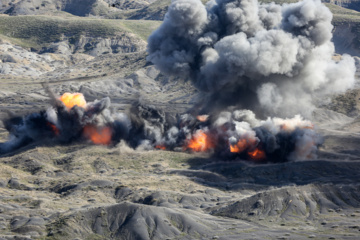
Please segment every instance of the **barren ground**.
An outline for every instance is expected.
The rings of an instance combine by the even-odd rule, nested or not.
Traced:
[[[320,149],[318,159],[277,164],[255,164],[240,160],[215,159],[211,155],[155,150],[148,151],[134,150],[121,143],[114,147],[96,146],[89,143],[74,143],[62,146],[49,142],[38,142],[1,157],[0,162],[0,235],[2,239],[293,239],[356,239],[360,237],[360,154],[358,147],[360,140],[356,105],[352,117],[326,109],[319,109],[314,116],[314,121],[324,136],[324,144]],[[191,105],[196,96],[193,89],[180,81],[171,81],[161,76],[152,66],[139,68],[132,76],[121,73],[105,76],[62,81],[52,80],[49,85],[58,94],[68,91],[82,91],[89,100],[110,96],[116,111],[124,111],[139,95],[160,107],[181,113]],[[22,82],[16,78],[2,83],[2,94],[1,106],[3,117],[7,109],[19,114],[45,108],[49,105],[47,95],[38,82]],[[1,140],[5,142],[7,135],[5,129],[1,129]],[[354,94],[350,93],[342,97],[352,102]]]

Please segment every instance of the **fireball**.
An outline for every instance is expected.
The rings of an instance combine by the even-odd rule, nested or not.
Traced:
[[[200,130],[198,130],[192,137],[188,143],[186,147],[186,149],[191,149],[192,151],[199,152],[204,152],[214,148],[214,145],[210,137],[204,131]]]
[[[85,108],[87,103],[86,102],[85,98],[84,98],[83,94],[79,93],[65,93],[58,99],[69,109],[73,108],[75,106],[82,107],[80,108]]]

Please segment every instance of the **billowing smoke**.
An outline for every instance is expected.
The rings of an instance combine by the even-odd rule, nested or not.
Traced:
[[[195,86],[205,94],[203,112],[221,111],[224,107],[233,106],[254,111],[259,117],[272,116],[293,116],[300,113],[304,116],[309,116],[314,108],[313,97],[321,98],[330,93],[342,92],[353,86],[355,69],[354,59],[345,54],[339,62],[332,60],[334,52],[334,46],[331,41],[332,35],[332,15],[328,8],[318,0],[305,0],[297,3],[278,5],[273,3],[267,4],[260,4],[255,0],[212,0],[204,6],[200,0],[173,0],[165,17],[163,24],[148,38],[148,60],[152,62],[165,74],[177,76],[192,80]]]
[[[134,149],[164,149],[176,151],[210,152],[224,159],[246,159],[259,162],[269,161],[276,162],[316,158],[317,147],[322,143],[322,138],[315,132],[313,124],[296,114],[308,116],[314,108],[313,97],[319,98],[331,93],[344,91],[354,85],[355,60],[345,54],[339,62],[332,60],[335,45],[331,42],[332,16],[329,10],[317,0],[309,0],[281,6],[274,4],[260,4],[255,0],[225,0],[211,1],[205,6],[198,0],[173,0],[163,24],[149,38],[148,57],[163,73],[191,79],[195,85],[205,95],[199,115],[186,114],[175,116],[140,102],[134,104],[128,113],[115,113],[110,111],[110,99],[106,98],[87,104],[82,95],[72,94],[57,97],[48,90],[53,100],[52,107],[43,112],[30,114],[24,117],[11,117],[3,122],[10,134],[9,141],[0,144],[0,153],[5,153],[40,139],[51,139],[58,142],[71,142],[85,139],[96,144],[115,144],[123,140]],[[273,116],[293,117],[284,119]]]
[[[22,116],[10,116],[3,121],[5,127],[9,132],[9,140],[4,143],[0,143],[0,154],[2,154],[13,151],[32,142],[50,141],[49,140],[59,143],[68,143],[80,140],[88,140],[96,144],[101,144],[108,145],[112,143],[128,137],[131,122],[126,115],[122,113],[114,114],[109,111],[110,99],[106,98],[88,103],[87,104],[82,94],[78,93],[74,94],[66,93],[60,97],[56,97],[49,89],[47,89],[51,96],[53,105],[46,110]]]
[[[317,147],[322,144],[322,137],[314,131],[314,127],[310,121],[305,120],[298,115],[292,118],[280,119],[282,118],[268,118],[264,120],[257,119],[252,111],[248,110],[237,110],[232,112],[226,111],[213,116],[202,116],[196,118],[188,114],[182,115],[176,125],[167,130],[160,142],[156,142],[156,146],[160,146],[164,149],[201,152],[211,152],[223,159],[246,159],[259,162],[282,162],[295,160],[312,159],[316,159]]]
[[[0,144],[0,154],[11,152],[31,143],[50,142],[61,144],[66,144],[76,141],[85,141],[105,145],[115,145],[123,139],[131,148],[146,150],[157,149],[179,151],[202,152],[209,152],[226,159],[245,159],[260,162],[268,161],[275,162],[304,159],[312,159],[316,157],[317,146],[321,143],[321,137],[314,131],[311,122],[304,120],[299,116],[290,119],[270,118],[263,120],[257,119],[252,111],[248,110],[225,111],[215,115],[206,115],[194,116],[190,114],[176,115],[169,114],[153,106],[138,102],[134,103],[127,113],[110,111],[110,98],[105,98],[87,103],[81,93],[72,94],[66,93],[59,97],[47,90],[51,93],[53,105],[46,110],[26,115],[21,117],[11,116],[3,121],[6,128],[9,132],[9,141]]]

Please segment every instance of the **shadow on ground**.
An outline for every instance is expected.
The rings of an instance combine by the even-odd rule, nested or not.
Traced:
[[[176,174],[183,175],[191,178],[195,181],[213,187],[217,187],[223,190],[239,190],[254,189],[254,187],[258,189],[264,188],[265,189],[271,186],[276,187],[296,185],[319,184],[341,184],[358,183],[360,179],[360,160],[313,160],[279,163],[256,164],[241,160],[224,161],[219,159],[211,158],[207,159],[201,158],[193,158],[188,160],[189,169],[181,170],[172,170],[171,173]]]

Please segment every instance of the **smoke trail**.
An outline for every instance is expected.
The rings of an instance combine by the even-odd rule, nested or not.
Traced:
[[[318,0],[305,0],[301,2],[279,6],[273,3],[269,4],[260,4],[255,0],[212,0],[204,6],[200,0],[174,0],[169,8],[162,25],[148,38],[148,60],[152,62],[165,74],[179,76],[191,79],[196,87],[206,95],[204,102],[204,111],[209,112],[231,106],[252,110],[259,116],[275,115],[280,116],[293,116],[300,113],[305,116],[309,116],[314,108],[313,97],[322,97],[330,93],[342,92],[352,87],[354,83],[355,64],[353,58],[347,55],[343,56],[341,61],[335,62],[332,58],[334,51],[334,46],[331,41],[332,35],[332,15],[329,9]]]

